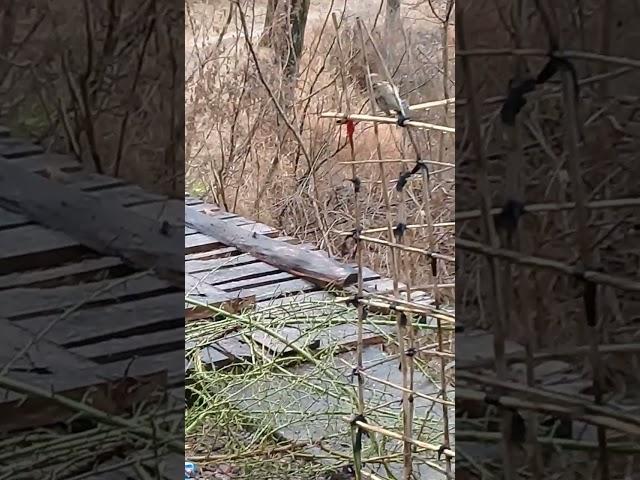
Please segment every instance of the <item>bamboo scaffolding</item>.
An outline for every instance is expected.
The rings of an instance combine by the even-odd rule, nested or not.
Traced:
[[[589,477],[607,480],[624,476],[623,458],[637,453],[640,418],[635,407],[635,367],[639,345],[632,343],[636,329],[631,318],[640,284],[634,268],[635,252],[628,242],[637,229],[639,200],[630,168],[639,141],[633,133],[636,121],[627,111],[639,98],[616,93],[613,80],[640,70],[640,60],[612,55],[611,6],[603,1],[574,27],[583,35],[597,32],[599,53],[569,48],[565,43],[580,37],[560,22],[563,5],[545,0],[515,0],[511,6],[509,48],[477,48],[467,45],[460,11],[456,22],[458,49],[466,91],[460,92],[454,105],[465,109],[457,152],[458,182],[481,201],[481,208],[456,210],[456,248],[462,252],[464,282],[457,279],[463,290],[471,291],[465,307],[479,301],[480,305],[469,309],[486,323],[472,321],[469,330],[479,329],[493,342],[493,355],[458,361],[456,400],[463,413],[477,411],[501,419],[500,432],[483,417],[463,418],[455,439],[478,444],[501,443],[501,453],[487,458],[465,454],[464,474],[504,478],[570,476],[585,458],[566,451],[587,452]],[[559,71],[549,83],[538,81],[534,91],[526,95],[527,107],[516,110],[512,117],[504,116],[518,83],[532,78],[530,68],[550,56],[576,68]],[[491,57],[509,57],[502,72],[513,77],[509,95],[481,96],[473,87],[496,79],[476,68]],[[596,441],[555,438],[557,424],[543,437],[539,419],[565,421],[562,429],[591,428]],[[471,277],[488,263],[498,274],[502,287],[489,289]],[[509,201],[520,202],[524,210],[506,227],[505,219],[510,222]],[[569,319],[555,317],[555,305],[572,303]],[[533,45],[550,44],[552,48],[522,48],[532,44],[532,33],[541,25],[542,38]],[[506,337],[524,347],[520,352],[505,353]],[[546,186],[549,174],[562,173],[562,180]],[[457,349],[472,348],[473,342],[458,341]],[[562,256],[557,253],[562,243],[570,251]],[[544,258],[548,246],[557,259]],[[557,384],[568,375],[580,379]],[[624,265],[622,274],[613,271],[617,264]],[[558,453],[563,455],[561,469],[557,469]],[[493,334],[483,332],[488,324],[494,327]],[[562,387],[581,393],[560,393]],[[498,165],[507,175],[495,175]],[[514,421],[522,411],[521,427]],[[525,455],[512,455],[519,449]]]
[[[417,208],[425,212],[418,221],[406,222],[407,193],[397,188],[393,204],[387,186],[398,182],[391,180],[387,166],[399,165],[404,173],[408,166],[416,161],[404,158],[384,158],[382,152],[383,141],[379,129],[380,124],[396,125],[398,119],[378,115],[374,108],[376,104],[370,79],[367,74],[367,88],[371,110],[370,114],[352,114],[345,71],[339,71],[343,112],[323,112],[319,117],[339,119],[338,123],[352,129],[360,123],[372,124],[375,141],[375,158],[358,159],[352,144],[358,137],[349,138],[349,160],[338,164],[348,166],[353,185],[379,185],[383,202],[385,227],[363,228],[363,209],[357,204],[363,200],[358,194],[358,186],[353,199],[353,232],[333,230],[335,234],[344,237],[352,236],[356,245],[356,262],[361,278],[364,260],[361,252],[370,245],[378,245],[387,249],[393,287],[384,292],[365,291],[361,283],[346,290],[354,293],[356,297],[338,298],[337,302],[355,302],[359,309],[359,324],[363,310],[387,313],[395,318],[396,332],[389,342],[397,352],[371,364],[363,364],[359,337],[355,364],[342,360],[343,364],[352,370],[358,381],[357,392],[362,388],[362,381],[366,380],[395,389],[402,395],[402,433],[386,427],[372,424],[359,418],[346,418],[352,429],[401,442],[402,448],[398,455],[403,461],[402,480],[409,480],[417,475],[414,465],[421,451],[440,452],[438,460],[428,461],[426,465],[452,479],[452,461],[456,455],[450,447],[449,412],[454,405],[447,395],[447,379],[440,378],[440,391],[436,395],[418,391],[414,382],[414,356],[438,359],[441,367],[440,375],[444,375],[448,362],[454,359],[452,334],[455,317],[453,313],[427,303],[425,296],[438,296],[440,289],[452,287],[437,275],[429,279],[427,287],[419,290],[412,286],[406,273],[408,264],[418,255],[425,269],[429,268],[426,257],[445,264],[455,263],[454,257],[437,251],[440,246],[433,230],[437,228],[450,229],[452,222],[435,222],[430,207],[431,186],[426,175],[416,175],[417,181],[421,181],[421,201],[411,197]],[[442,444],[420,439],[422,430],[414,413],[413,399],[422,399],[441,407],[445,418],[442,427]],[[358,18],[357,34],[364,66],[369,74],[370,57],[365,44],[371,45],[382,75],[389,82],[394,83],[383,57],[370,33]],[[454,128],[413,120],[406,123],[402,133],[410,140],[417,158],[426,158],[410,133],[414,130],[435,130],[445,135],[456,132]],[[378,364],[399,361],[403,380],[398,384],[372,374],[369,370]],[[406,230],[429,232],[428,248],[410,244],[409,240],[395,234],[394,227],[398,223],[407,225]],[[421,346],[416,340],[416,331],[422,328],[434,328],[439,342]],[[440,100],[413,105],[409,110],[420,111],[436,108],[444,108],[455,103],[455,98]],[[375,478],[368,470],[358,468],[360,452],[354,451],[355,478]],[[339,36],[340,28],[337,16],[332,15],[338,55],[344,59],[343,46]],[[378,410],[384,406],[360,403],[355,413],[359,415]],[[361,178],[368,166],[377,167],[377,178]],[[452,163],[427,159],[423,164],[454,168]],[[425,317],[436,321],[435,326],[423,321]],[[378,239],[365,234],[378,234]]]

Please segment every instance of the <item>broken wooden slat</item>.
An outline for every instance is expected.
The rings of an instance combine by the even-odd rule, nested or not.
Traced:
[[[207,272],[220,271],[237,266],[241,266],[258,262],[256,258],[246,254],[240,254],[240,255],[204,260],[187,260],[185,263],[185,269],[187,274],[206,274]]]
[[[12,205],[19,213],[23,213],[32,220],[46,226],[63,232],[83,244],[101,253],[120,257],[140,268],[152,269],[175,286],[181,289],[184,275],[184,260],[182,248],[182,229],[173,228],[134,213],[119,205],[110,204],[90,195],[64,186],[4,162],[0,162],[0,199],[3,203]]]
[[[226,247],[216,250],[222,254],[210,256],[207,252],[185,256],[186,266],[185,264],[186,273],[194,273],[211,271],[259,262],[257,258],[245,253],[242,253],[231,247]],[[310,244],[300,244],[298,240],[292,237],[284,236],[280,237],[276,237],[275,240],[289,243],[303,249],[314,250],[318,249]],[[238,254],[235,256],[227,256],[230,254]]]
[[[185,297],[190,298],[201,303],[219,308],[232,313],[238,313],[254,304],[255,300],[253,296],[249,295],[242,297],[232,295],[218,288],[207,284],[190,275],[185,275]],[[192,320],[206,318],[212,315],[211,311],[206,308],[193,305],[185,304],[185,319]]]
[[[223,258],[228,257],[235,254],[235,255],[242,254],[238,250],[233,247],[224,247],[214,250],[208,251],[191,254],[185,254],[185,261],[202,260],[206,260]]]
[[[249,253],[259,259],[293,275],[307,279],[323,287],[331,285],[339,287],[345,287],[352,284],[357,280],[357,276],[353,268],[341,264],[316,252],[306,250],[260,235],[252,233],[201,213],[190,207],[185,207],[185,220],[188,225],[205,234],[213,236],[226,245],[232,245],[242,252]]]

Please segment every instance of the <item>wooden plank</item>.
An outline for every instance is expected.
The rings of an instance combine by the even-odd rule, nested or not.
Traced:
[[[290,344],[302,349],[317,350],[320,345],[319,341],[315,341],[308,336],[306,331],[302,328],[291,326],[287,326],[276,330],[277,332],[287,343],[282,342],[262,331],[256,331],[251,334],[251,339],[273,354],[279,355],[280,354],[293,352],[295,350],[287,344]]]
[[[160,370],[167,371],[167,387],[173,388],[184,385],[184,364],[185,354],[184,333],[182,336],[183,343],[177,349],[156,353],[140,355],[136,355],[134,359],[128,358],[104,364],[99,368],[107,367],[115,371],[126,371],[128,366],[141,362],[150,365],[154,365]]]
[[[232,295],[238,298],[246,298],[255,297],[256,302],[264,300],[276,298],[285,295],[289,295],[297,293],[302,293],[312,291],[317,288],[314,284],[302,279],[296,279],[257,287],[249,287],[236,291],[234,291]]]
[[[224,246],[221,242],[211,236],[203,234],[197,233],[196,234],[187,236],[185,238],[185,254],[190,254],[204,252]]]
[[[0,277],[0,290],[4,289],[28,286],[42,288],[72,284],[76,284],[80,282],[97,281],[102,279],[111,274],[123,272],[125,267],[122,261],[115,257],[98,257],[100,258],[89,259],[74,263],[47,269],[42,269],[8,274]]]
[[[199,359],[204,365],[218,367],[229,365],[231,362],[230,358],[226,355],[210,346],[197,346],[194,342],[189,342],[185,347],[186,358],[185,359],[185,372],[191,370],[195,367],[194,363],[194,349],[199,348]]]
[[[279,308],[294,308],[301,304],[314,302],[331,301],[336,298],[328,292],[324,291],[314,291],[295,295],[268,299],[257,302],[255,306],[255,311],[273,310],[277,312]]]
[[[184,348],[184,324],[178,328],[163,330],[150,333],[143,333],[136,335],[107,339],[103,341],[71,348],[72,352],[99,363],[104,364],[129,359],[135,356],[142,356],[165,351],[173,351]]]
[[[117,203],[126,206],[133,206],[162,201],[166,201],[166,198],[160,195],[147,192],[138,186],[134,185],[120,185],[113,188],[91,192],[91,195],[98,196],[104,201]]]
[[[185,262],[196,260],[204,260],[217,259],[230,256],[236,254],[236,255],[241,253],[236,248],[232,247],[225,247],[209,251],[201,252],[193,254],[185,254]]]
[[[27,355],[16,361],[9,372],[20,372],[34,370],[34,375],[38,369],[45,375],[47,370],[51,374],[69,369],[95,367],[95,363],[67,351],[50,341],[42,340],[33,345],[29,350]],[[0,365],[4,366],[8,362],[26,346],[32,341],[33,334],[4,318],[0,318],[0,345]]]
[[[116,336],[135,335],[143,330],[149,332],[162,329],[184,326],[184,312],[182,306],[184,299],[183,292],[160,295],[142,299],[112,304],[100,305],[75,312],[54,324],[47,333],[46,339],[64,347],[72,347],[99,341]],[[18,322],[21,327],[31,332],[39,332],[60,318],[59,314],[30,317]]]
[[[44,268],[61,264],[79,256],[88,254],[89,250],[70,237],[60,232],[53,231],[38,225],[24,225],[13,229],[0,231],[0,275],[39,267]]]
[[[93,192],[112,188],[126,184],[122,179],[107,176],[94,173],[82,172],[70,173],[66,179],[70,188],[87,192]]]
[[[307,279],[323,287],[334,285],[338,287],[345,287],[354,283],[357,279],[357,275],[353,268],[346,266],[312,251],[306,250],[260,235],[251,233],[241,228],[232,226],[224,222],[201,213],[190,207],[185,207],[185,220],[187,225],[199,231],[213,236],[225,244],[234,246],[240,251],[251,254],[259,259],[293,275]]]
[[[2,156],[10,159],[15,158],[24,157],[41,153],[44,151],[42,146],[32,144],[27,141],[20,139],[15,139],[10,137],[8,138],[0,138],[0,156]]]
[[[221,284],[217,287],[226,292],[233,292],[245,289],[271,285],[275,287],[279,283],[297,278],[289,273],[280,271],[276,269],[271,273],[255,277],[250,277],[243,279],[234,280]],[[208,279],[203,281],[208,283]]]
[[[39,176],[25,171],[20,168],[0,162],[0,200],[13,206],[19,213],[23,213],[33,221],[63,232],[96,251],[107,255],[120,257],[140,268],[156,270],[157,274],[177,287],[182,287],[184,273],[184,255],[182,247],[183,229],[171,227],[132,212],[119,205],[110,204],[83,192],[68,188]]]
[[[12,228],[19,226],[25,225],[30,223],[29,219],[23,215],[18,214],[7,210],[0,207],[0,230]]]
[[[251,359],[253,354],[250,346],[245,343],[238,335],[233,335],[221,339],[212,344],[211,346],[226,356],[231,362],[236,363]]]
[[[185,248],[187,254],[202,252],[212,248],[216,248],[224,244],[210,234],[205,234],[199,233],[197,229],[188,229],[192,231],[188,233],[185,228]],[[231,222],[229,223],[251,232],[254,232],[261,235],[277,235],[278,231],[266,225],[262,224],[250,223],[238,225]]]
[[[206,260],[186,260],[185,265],[186,274],[187,273],[191,274],[204,273],[211,271],[222,271],[225,269],[243,265],[251,264],[260,261],[250,255],[246,254],[240,254],[235,256],[231,256]]]
[[[50,342],[41,340],[30,347],[29,354],[24,356],[12,366],[8,373],[10,379],[42,389],[47,392],[53,392],[80,400],[90,387],[95,393],[88,395],[94,406],[110,413],[122,412],[126,408],[130,407],[132,403],[148,396],[150,391],[145,389],[143,398],[131,391],[119,390],[127,393],[116,400],[113,396],[114,390],[125,386],[121,381],[124,370],[120,368],[118,372],[107,369],[99,369],[96,363],[67,351]],[[0,430],[6,432],[14,429],[46,425],[69,416],[70,412],[48,399],[31,397],[24,401],[22,395],[14,391],[0,390],[1,405],[0,412]],[[0,348],[0,363],[4,365],[31,343],[32,337],[28,332],[5,319],[0,318],[0,328],[2,348]],[[159,371],[156,366],[145,365],[144,368],[135,367],[131,369],[131,376],[142,376],[154,390],[166,375]],[[129,386],[135,386],[135,382],[130,382]]]
[[[277,268],[263,262],[255,260],[251,263],[243,264],[218,270],[212,270],[204,272],[198,272],[191,274],[195,277],[205,282],[210,285],[219,286],[224,289],[223,285],[227,283],[253,279],[256,279],[279,272]]]
[[[56,171],[61,171],[66,179],[68,173],[83,171],[83,165],[68,155],[50,154],[45,154],[41,153],[11,158],[5,160],[10,164],[35,173],[44,174],[48,177],[51,170]]]
[[[70,307],[84,303],[83,308],[105,302],[124,301],[137,299],[168,292],[174,290],[168,283],[151,275],[133,275],[122,279],[108,280],[72,286],[65,286],[45,289],[33,288],[20,288],[0,291],[0,315],[12,319],[18,319],[30,316],[59,313]]]
[[[240,297],[229,294],[218,288],[207,284],[190,275],[185,275],[185,297],[189,298],[204,304],[222,309],[231,313],[237,313],[252,306],[255,300],[251,295]],[[186,304],[185,307],[185,319],[192,320],[210,317],[212,313],[207,308]]]
[[[275,330],[278,334],[286,340],[291,346],[263,332],[257,331],[250,335],[252,339],[275,355],[287,354],[295,351],[292,346],[304,349],[317,350],[321,348],[335,348],[339,353],[356,347],[358,339],[357,325],[351,324],[339,324],[318,330],[316,324],[308,323],[292,327],[288,326]],[[384,343],[387,338],[373,330],[365,328],[363,332],[363,346],[369,346]]]

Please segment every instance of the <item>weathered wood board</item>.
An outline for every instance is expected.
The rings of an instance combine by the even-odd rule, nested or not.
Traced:
[[[69,398],[91,400],[93,406],[112,413],[122,412],[136,402],[147,396],[166,381],[166,372],[148,365],[131,371],[131,375],[138,377],[138,381],[128,382],[134,390],[137,384],[138,394],[117,398],[112,395],[122,383],[121,377],[108,368],[102,369],[95,363],[86,358],[70,352],[49,341],[41,340],[34,343],[33,335],[5,319],[0,318],[0,334],[2,338],[0,352],[0,364],[4,365],[13,362],[7,374],[9,380],[40,389],[44,394],[39,397],[32,395],[24,401],[23,392],[0,390],[0,432],[6,432],[14,429],[46,425],[65,419],[74,412],[47,397],[46,393],[53,392]],[[28,346],[28,355],[17,356]],[[87,398],[85,395],[89,389],[95,390]]]
[[[259,259],[293,275],[312,281],[321,286],[333,285],[343,287],[353,284],[357,278],[352,268],[312,251],[303,251],[284,242],[279,242],[268,237],[250,232],[245,229],[230,225],[222,220],[209,216],[190,207],[185,207],[185,221],[187,225],[203,234],[209,235],[217,239],[222,243],[228,246],[232,245],[244,253],[249,253]]]

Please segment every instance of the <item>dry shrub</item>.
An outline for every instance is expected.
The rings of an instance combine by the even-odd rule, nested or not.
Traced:
[[[408,14],[404,22],[405,31],[384,38],[383,17],[367,2],[349,2],[340,32],[348,61],[345,65],[337,49],[330,11],[342,11],[344,2],[312,2],[305,33],[304,49],[299,63],[298,76],[293,88],[285,81],[272,50],[258,46],[267,2],[255,1],[242,4],[258,65],[249,50],[236,11],[229,17],[230,4],[224,1],[209,6],[190,2],[187,22],[194,30],[187,39],[187,57],[207,46],[208,61],[195,64],[193,72],[187,71],[187,187],[194,194],[205,196],[228,209],[283,229],[287,233],[315,242],[339,256],[344,238],[335,231],[353,229],[353,188],[347,180],[351,177],[350,167],[339,164],[350,159],[344,131],[334,120],[318,117],[321,112],[344,109],[340,69],[344,67],[349,83],[348,93],[353,110],[369,112],[355,18],[358,14],[369,28],[376,23],[373,33],[381,47],[393,46],[399,53],[400,62],[389,65],[404,96],[412,103],[442,99],[442,89],[440,27],[426,4],[415,6],[408,2],[403,7]],[[360,169],[365,227],[378,227],[387,224],[378,167],[366,165]],[[434,175],[432,207],[436,222],[450,221],[453,208],[453,170]],[[416,157],[406,139],[397,127],[381,126],[382,157],[392,159]],[[446,149],[444,160],[452,162],[453,139],[420,131],[418,141],[427,157],[438,159],[438,148]],[[376,158],[376,142],[371,126],[359,124],[355,136],[356,157],[361,160]],[[415,178],[408,187],[407,207],[409,223],[424,223],[421,179]],[[367,248],[367,265],[388,274],[387,246]],[[415,115],[431,123],[453,123],[440,108]],[[399,164],[385,164],[387,187],[393,200],[393,182],[400,173]],[[442,252],[453,254],[451,228],[438,231]],[[407,243],[426,246],[425,232],[409,231]],[[408,274],[414,283],[427,280],[426,268],[410,268]],[[288,119],[283,120],[274,106],[275,99]],[[369,59],[375,59],[374,50],[367,44]],[[380,65],[373,61],[370,69],[379,71]]]
[[[52,151],[73,154],[88,168],[123,177],[156,191],[178,196],[184,188],[182,175],[183,153],[181,142],[183,118],[179,107],[183,90],[182,68],[180,64],[182,15],[167,2],[96,1],[42,2],[28,0],[23,2],[7,2],[3,12],[2,50],[4,58],[0,72],[0,114],[18,135],[34,136]]]

